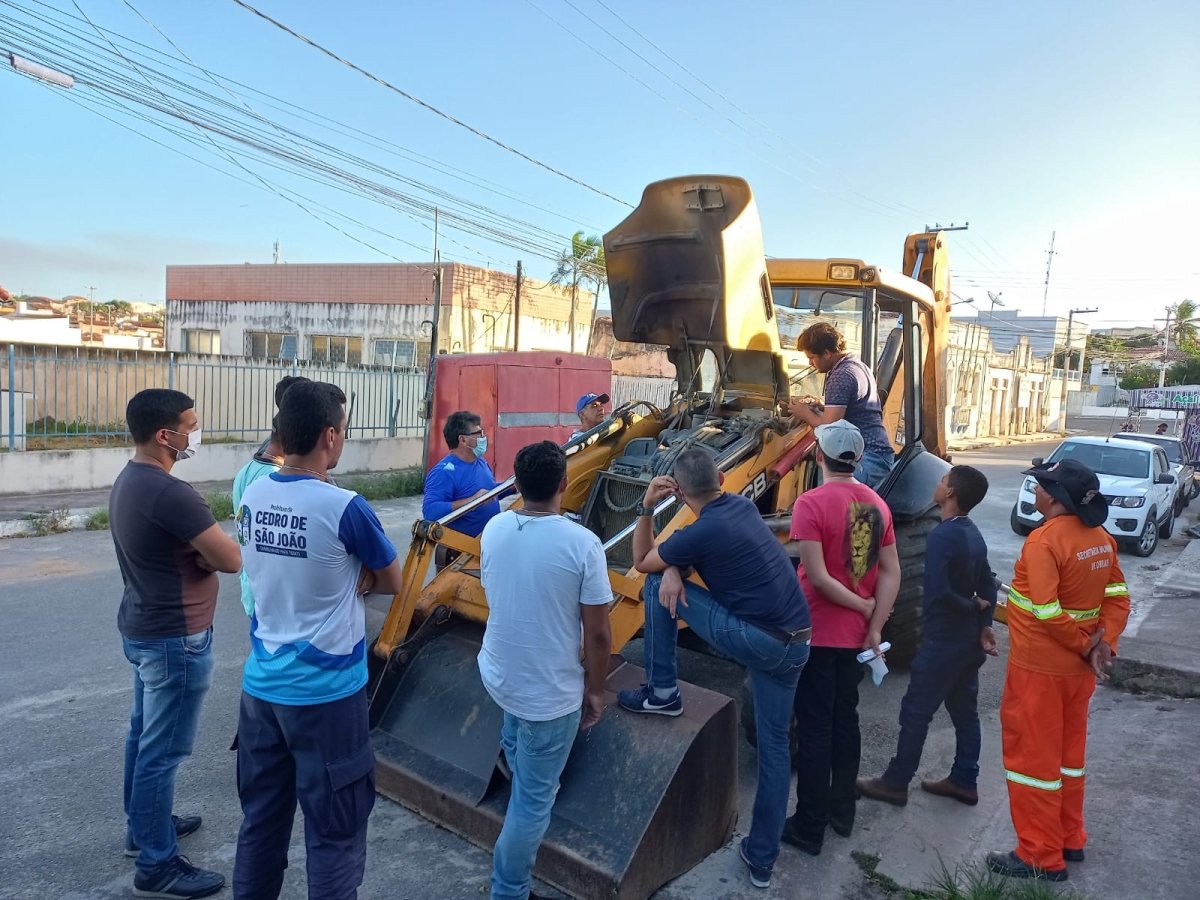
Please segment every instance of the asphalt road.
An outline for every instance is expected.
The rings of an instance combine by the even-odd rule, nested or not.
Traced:
[[[121,809],[122,749],[130,702],[131,678],[114,622],[122,585],[107,532],[76,532],[42,538],[0,541],[0,666],[0,798],[0,898],[88,900],[129,896],[134,866],[121,855],[124,825]],[[235,730],[242,664],[249,645],[235,577],[224,576],[216,622],[214,686],[205,704],[194,756],[179,769],[176,812],[203,814],[204,828],[183,842],[183,850],[199,865],[231,872],[240,817],[230,743]],[[491,855],[380,797],[372,817],[367,874],[361,896],[465,900],[486,894]],[[884,812],[863,803],[854,842],[830,836],[823,856],[813,859],[786,848],[776,868],[774,896],[823,896],[834,900],[874,896],[849,854],[886,838]],[[1028,458],[1045,451],[1034,444],[957,455],[955,460],[980,466],[993,485],[976,516],[992,549],[994,569],[1008,576],[1021,542],[1008,528],[1008,512]],[[862,693],[863,773],[880,772],[894,749],[897,709],[907,683],[903,673],[894,673],[879,688],[865,683]],[[757,897],[733,848],[728,846],[656,894],[656,900]],[[742,678],[738,668],[703,655],[682,652],[680,677],[736,697]],[[1154,581],[1154,573],[1179,550],[1171,541],[1148,561],[1122,557],[1135,599]],[[941,777],[939,766],[953,755],[953,731],[942,713],[931,730],[923,773]],[[984,666],[979,707],[986,724],[996,722],[1004,665],[1003,657]],[[755,755],[742,741],[738,758],[740,822],[748,824],[755,782]],[[306,897],[301,823],[298,817],[284,899]],[[399,542],[405,541],[415,503],[411,500],[385,504],[380,518]],[[985,745],[984,766],[998,766],[997,748]],[[640,663],[640,646],[630,645],[627,656]],[[1001,652],[1007,652],[1007,633],[999,629]]]

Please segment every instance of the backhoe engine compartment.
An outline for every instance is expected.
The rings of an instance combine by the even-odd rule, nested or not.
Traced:
[[[724,470],[759,446],[765,429],[783,434],[788,430],[784,421],[773,417],[769,411],[760,409],[733,412],[730,418],[719,418],[708,414],[708,403],[699,403],[695,416],[691,411],[680,414],[656,437],[635,438],[626,445],[623,455],[613,460],[606,470],[597,473],[581,522],[606,544],[635,522],[637,507],[653,477],[673,474],[675,460],[686,450],[697,448],[711,454],[720,469]],[[607,549],[609,568],[625,572],[633,567],[631,534]],[[656,533],[668,524],[679,511],[675,505],[659,513],[654,523]]]

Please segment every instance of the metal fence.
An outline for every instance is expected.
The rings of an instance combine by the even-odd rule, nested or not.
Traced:
[[[425,388],[425,372],[411,369],[198,355],[68,348],[50,348],[0,344],[0,450],[44,450],[127,445],[130,441],[124,420],[126,404],[133,395],[146,388],[172,388],[193,397],[207,441],[254,441],[268,437],[275,412],[274,388],[282,376],[297,375],[338,384],[347,395],[352,438],[423,436],[424,424],[417,414]],[[644,399],[664,408],[668,403],[675,380],[652,377],[613,376],[611,392],[614,406],[632,399]]]
[[[193,397],[207,439],[219,441],[255,441],[269,436],[274,412],[274,387],[283,376],[297,375],[338,384],[347,395],[352,437],[420,436],[425,428],[417,413],[426,382],[423,371],[369,366],[126,351],[105,351],[8,345],[0,362],[0,450],[70,449],[130,443],[124,420],[126,402],[136,393],[147,388],[172,388]]]

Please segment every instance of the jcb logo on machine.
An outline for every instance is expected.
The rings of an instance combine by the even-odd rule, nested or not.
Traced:
[[[753,501],[759,498],[767,490],[767,480],[765,472],[760,472],[751,483],[741,490],[741,495]]]

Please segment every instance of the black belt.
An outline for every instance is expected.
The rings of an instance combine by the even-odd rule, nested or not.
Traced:
[[[796,642],[803,642],[811,639],[812,631],[811,627],[792,632],[783,632],[762,628],[760,626],[759,630],[768,635],[786,644],[790,644]]]

